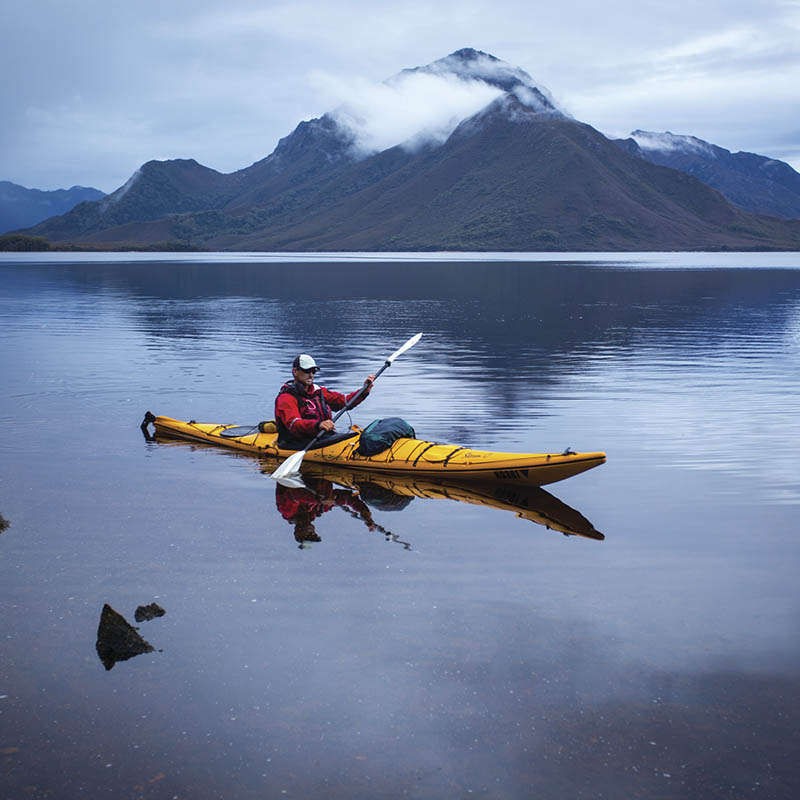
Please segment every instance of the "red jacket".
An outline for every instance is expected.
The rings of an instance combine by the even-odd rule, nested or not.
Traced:
[[[314,520],[335,506],[341,507],[351,515],[363,521],[371,531],[377,528],[368,507],[358,495],[346,489],[336,489],[331,482],[324,479],[316,479],[305,477],[308,488],[299,488],[287,487],[280,484],[276,484],[276,502],[278,510],[287,521],[294,525],[294,538],[302,546],[304,542],[317,542],[321,540],[314,527]]]
[[[275,402],[275,419],[280,439],[295,439],[312,438],[319,432],[319,423],[327,419],[332,419],[331,409],[336,411],[341,409],[357,394],[358,390],[346,395],[314,385],[311,393],[306,392],[292,380],[282,386]],[[360,404],[369,392],[365,392],[355,405]]]
[[[283,518],[290,522],[306,521],[311,522],[334,506],[333,491],[317,493],[306,488],[287,487],[279,484],[276,487],[276,505]],[[327,504],[324,499],[330,500]]]
[[[331,482],[325,479],[306,478],[307,487],[287,487],[280,484],[276,484],[276,505],[283,518],[292,523],[312,522],[336,505],[352,512],[369,526],[375,526],[369,508],[359,496],[351,490],[335,488]]]

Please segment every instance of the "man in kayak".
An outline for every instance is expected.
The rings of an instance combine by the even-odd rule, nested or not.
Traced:
[[[345,395],[314,384],[314,376],[319,369],[314,359],[308,354],[301,354],[294,359],[292,371],[293,379],[282,386],[275,401],[275,421],[278,431],[278,446],[287,449],[302,449],[321,431],[331,432],[335,430],[331,410],[337,411],[343,408],[360,390]],[[354,405],[361,403],[370,392],[375,376],[370,374],[364,382],[365,391]]]

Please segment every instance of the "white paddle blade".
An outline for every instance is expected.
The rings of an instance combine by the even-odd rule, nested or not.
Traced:
[[[288,457],[271,475],[272,479],[279,480],[291,476],[299,474],[299,468],[303,460],[306,451],[304,450],[295,453]]]
[[[301,476],[297,475],[289,475],[275,480],[280,484],[288,488],[306,488],[306,485]]]
[[[398,357],[418,342],[423,334],[420,332],[414,336],[410,339],[390,356],[388,357],[387,361],[391,363]]]

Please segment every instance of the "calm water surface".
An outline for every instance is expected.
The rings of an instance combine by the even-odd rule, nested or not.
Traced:
[[[519,257],[76,256],[4,256],[0,262],[0,593],[0,795],[4,798],[467,798],[788,798],[798,796],[800,489],[800,257],[796,254]],[[523,451],[606,450],[608,464],[514,502],[482,504],[355,484],[346,476],[307,479],[322,512],[305,542],[265,463],[216,449],[146,440],[138,426],[146,410],[183,419],[248,424],[271,417],[273,399],[297,351],[312,352],[327,386],[350,390],[417,330],[425,337],[386,372],[352,422],[399,414],[423,437],[490,449]],[[97,626],[108,603],[154,648],[126,660],[101,660]],[[136,607],[156,602],[167,614],[136,623]]]

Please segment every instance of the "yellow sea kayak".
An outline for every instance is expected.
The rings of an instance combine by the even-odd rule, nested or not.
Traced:
[[[335,435],[329,444],[307,451],[302,463],[335,465],[353,470],[367,470],[373,473],[399,474],[442,479],[492,481],[533,486],[541,486],[568,478],[604,463],[607,458],[603,452],[574,452],[568,449],[562,453],[524,454],[475,450],[468,447],[411,438],[399,438],[388,448],[377,455],[362,456],[357,451],[361,429],[353,428],[348,433]],[[142,426],[152,422],[157,434],[213,444],[259,455],[283,459],[297,451],[277,448],[278,435],[273,425],[262,425],[263,433],[256,426],[187,422],[163,416],[154,416],[148,412]]]

